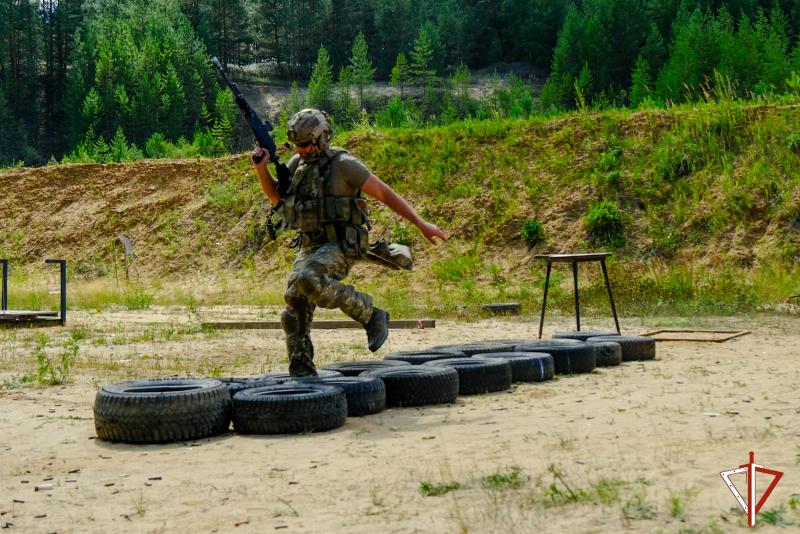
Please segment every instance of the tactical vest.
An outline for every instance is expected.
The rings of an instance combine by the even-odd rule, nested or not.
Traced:
[[[341,149],[330,149],[316,162],[306,163],[301,160],[293,176],[291,184],[283,201],[281,212],[283,228],[299,230],[303,234],[323,235],[326,241],[341,240],[346,254],[356,257],[364,257],[368,244],[366,202],[360,196],[360,190],[353,196],[331,196],[328,192],[332,161],[348,151]]]

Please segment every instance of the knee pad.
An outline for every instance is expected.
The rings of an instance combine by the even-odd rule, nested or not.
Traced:
[[[312,271],[303,271],[298,277],[296,281],[296,286],[303,295],[312,297],[317,295],[320,293],[322,286],[322,280],[320,275]]]
[[[297,317],[288,310],[284,310],[281,315],[281,324],[282,328],[285,333],[289,333],[297,331],[298,326],[299,322]]]

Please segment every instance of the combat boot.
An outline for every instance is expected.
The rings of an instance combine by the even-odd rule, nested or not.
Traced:
[[[297,356],[290,359],[289,366],[289,374],[293,377],[299,378],[304,377],[317,376],[317,371],[312,359],[306,356]]]
[[[371,352],[375,352],[383,345],[387,338],[389,333],[389,313],[383,310],[375,307],[369,320],[365,326],[368,338],[368,347]]]

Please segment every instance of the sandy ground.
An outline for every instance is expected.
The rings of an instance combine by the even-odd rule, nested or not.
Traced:
[[[19,385],[19,377],[33,369],[32,352],[37,331],[0,331],[0,439],[0,526],[11,532],[263,532],[282,529],[291,532],[715,532],[745,530],[744,516],[718,474],[746,462],[749,451],[755,451],[756,462],[786,474],[764,507],[782,527],[761,524],[768,530],[793,531],[800,525],[800,515],[791,505],[791,494],[800,493],[800,396],[798,389],[800,346],[796,317],[624,320],[623,330],[630,334],[661,326],[748,328],[754,333],[723,344],[682,342],[659,343],[656,361],[627,364],[543,383],[516,385],[510,392],[461,398],[453,405],[388,410],[375,416],[349,419],[344,427],[328,433],[275,437],[245,437],[231,434],[191,443],[145,446],[115,445],[95,439],[92,412],[95,389],[107,381],[172,374],[207,376],[211,371],[239,375],[283,367],[280,331],[226,331],[200,333],[187,327],[198,317],[181,310],[150,310],[139,313],[73,313],[68,329],[49,329],[47,355],[57,358],[67,334],[81,339],[73,383],[63,386]],[[395,330],[381,353],[443,343],[486,339],[535,337],[536,319],[528,317],[461,323],[440,320],[434,330]],[[362,331],[314,331],[320,362],[368,357]],[[275,311],[220,309],[202,311],[203,318],[272,316]],[[420,490],[423,481],[433,485],[457,482],[460,487],[439,496],[424,496]],[[573,328],[567,318],[552,318],[546,330]],[[34,491],[38,484],[53,484],[52,491]],[[607,329],[607,319],[586,324]]]

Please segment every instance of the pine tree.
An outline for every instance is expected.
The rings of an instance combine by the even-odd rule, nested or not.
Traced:
[[[640,55],[636,62],[632,75],[632,85],[630,91],[630,106],[635,109],[650,96],[651,88],[650,68],[643,55]]]
[[[216,116],[211,131],[212,136],[220,149],[230,149],[233,140],[232,135],[235,123],[236,105],[232,92],[228,91],[222,91],[217,94],[215,105]]]
[[[109,146],[109,157],[112,162],[122,163],[128,160],[128,143],[121,126],[119,126],[116,131],[114,136]]]
[[[471,78],[471,74],[468,68],[461,62],[456,70],[451,79],[451,88],[456,102],[463,112],[467,109],[469,102],[469,91]]]
[[[337,97],[336,108],[337,122],[344,123],[350,123],[355,120],[356,110],[351,94],[351,90],[353,85],[353,76],[351,67],[341,67],[339,73],[337,87]]]
[[[413,48],[411,52],[411,60],[410,71],[415,82],[427,84],[431,82],[436,75],[436,72],[432,65],[434,55],[432,42],[429,33],[424,30],[425,26],[423,26],[413,44]]]
[[[83,102],[82,113],[83,120],[87,130],[91,129],[95,132],[103,110],[100,96],[96,89],[92,87]]]
[[[298,86],[297,81],[292,81],[289,95],[286,102],[287,113],[291,116],[300,111],[301,107],[301,99]]]
[[[372,84],[374,76],[376,70],[368,56],[368,46],[365,38],[362,32],[359,32],[353,44],[349,69],[352,82],[358,90],[359,98],[359,108],[364,110],[364,88]]]
[[[395,64],[391,71],[391,84],[396,87],[399,87],[401,100],[404,95],[404,86],[409,80],[411,74],[409,65],[406,57],[403,52],[399,52],[397,56]]]
[[[658,27],[655,23],[651,23],[650,30],[644,45],[640,52],[639,56],[646,61],[650,70],[648,74],[651,80],[655,78],[663,66],[667,55],[663,39]]]
[[[332,69],[329,58],[328,52],[324,46],[320,46],[317,58],[312,70],[312,74],[308,84],[307,102],[308,106],[324,110],[330,110],[333,83],[332,76]]]
[[[589,101],[589,92],[592,86],[593,80],[591,72],[589,68],[588,62],[585,62],[579,74],[574,81],[575,100],[577,109],[582,112],[588,111]]]

